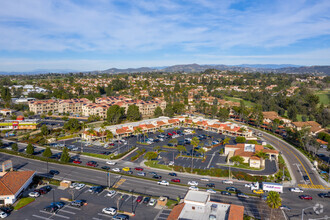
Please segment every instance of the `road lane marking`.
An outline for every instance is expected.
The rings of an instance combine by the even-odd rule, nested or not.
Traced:
[[[113,188],[117,188],[127,180],[123,178],[119,180],[113,187]]]
[[[322,185],[318,185],[304,184],[298,184],[298,187],[303,188],[319,189],[324,189],[326,188]]]

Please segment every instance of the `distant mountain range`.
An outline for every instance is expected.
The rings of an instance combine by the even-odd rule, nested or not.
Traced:
[[[129,68],[125,69],[111,68],[106,70],[98,71],[83,71],[86,73],[100,74],[105,73],[111,74],[128,73],[161,72],[183,72],[187,73],[196,72],[202,72],[208,69],[212,69],[234,71],[245,73],[252,72],[271,73],[269,72],[277,73],[300,74],[309,74],[326,75],[330,75],[330,66],[302,66],[287,64],[249,64],[235,65],[209,64],[205,65],[193,64],[185,64],[181,65],[177,65],[158,67],[151,67]],[[0,72],[1,75],[33,74],[50,73],[76,73],[81,71],[70,70],[68,69],[60,69],[56,70],[52,69],[39,69],[34,71],[24,72]]]

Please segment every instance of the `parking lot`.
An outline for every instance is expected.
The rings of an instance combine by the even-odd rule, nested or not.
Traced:
[[[130,219],[154,219],[161,210],[143,203],[137,203],[136,201],[137,195],[126,194],[118,192],[109,198],[107,195],[108,191],[104,190],[98,194],[92,194],[88,191],[90,187],[86,186],[80,190],[72,189],[61,189],[55,186],[52,186],[52,190],[46,194],[40,196],[33,202],[16,212],[12,212],[8,219],[23,219],[27,220],[38,219],[59,219],[63,220],[68,219],[86,219],[100,220],[105,219],[107,220],[112,219],[112,215],[102,213],[102,209],[108,207],[117,207],[117,202],[119,206],[119,210],[129,212],[133,212],[136,214]],[[61,198],[72,198],[73,194],[75,199],[86,201],[85,205],[81,207],[74,207],[68,204],[69,202],[64,201],[65,205],[54,213],[44,211],[44,208],[54,202],[59,202]]]

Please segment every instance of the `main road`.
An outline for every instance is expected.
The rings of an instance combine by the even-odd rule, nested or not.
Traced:
[[[256,132],[260,132],[264,135],[260,138],[273,146],[280,151],[286,160],[286,163],[290,172],[292,176],[293,174],[293,179],[292,184],[302,188],[307,188],[321,190],[330,190],[329,184],[322,180],[320,176],[317,172],[313,165],[306,156],[304,156],[301,152],[291,145],[279,138],[266,132],[262,131],[252,128]]]

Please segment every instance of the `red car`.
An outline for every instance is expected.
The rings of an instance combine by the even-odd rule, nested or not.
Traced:
[[[308,195],[300,195],[300,197],[299,195],[300,199],[305,200],[312,200],[312,196]]]
[[[97,162],[93,161],[89,161],[85,164],[88,166],[97,167]]]
[[[34,192],[38,192],[40,195],[45,194],[48,192],[44,189],[40,189],[42,188],[38,189],[35,189]]]
[[[135,170],[139,171],[143,171],[143,168],[139,167],[136,167]]]
[[[174,179],[172,179],[171,182],[176,182],[180,183],[181,182],[180,179],[176,178]]]
[[[138,196],[136,200],[137,203],[141,203],[143,199],[143,196]]]
[[[169,136],[172,136],[172,133],[168,133]]]
[[[83,162],[78,159],[75,160],[72,162],[76,164],[81,164]]]
[[[174,131],[173,130],[172,134],[175,135],[178,133]]]
[[[114,146],[114,143],[110,143],[107,145],[111,146]]]

